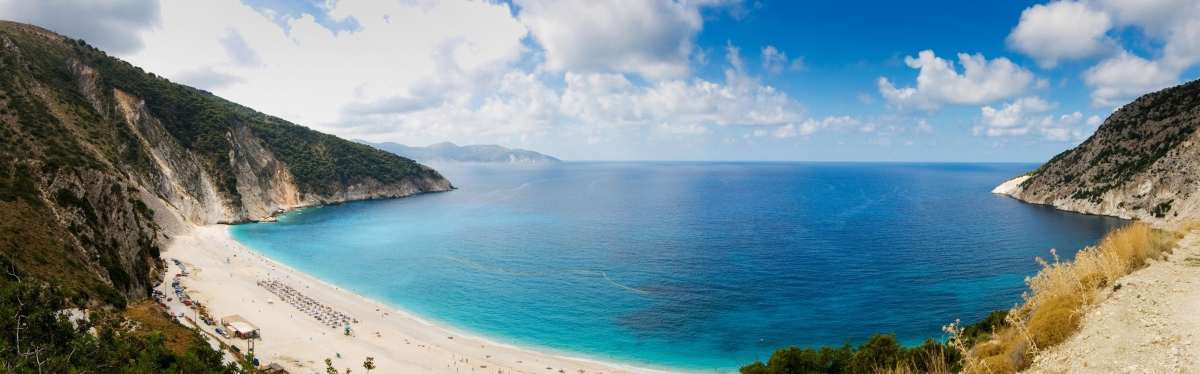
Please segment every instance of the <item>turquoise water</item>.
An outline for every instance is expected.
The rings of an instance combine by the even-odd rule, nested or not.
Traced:
[[[731,371],[782,346],[839,345],[847,340],[862,342],[873,333],[894,333],[908,345],[942,335],[940,328],[958,318],[974,322],[991,310],[1007,308],[1020,301],[1024,277],[1037,272],[1036,256],[1046,257],[1052,246],[1067,254],[1094,242],[1108,230],[1127,223],[1119,219],[1062,212],[988,193],[995,185],[1038,166],[1030,164],[659,163],[647,162],[597,163],[570,162],[551,164],[434,164],[459,190],[392,200],[372,201],[296,211],[282,215],[280,222],[233,226],[234,238],[267,256],[329,282],[443,324],[496,341],[556,353],[659,368]]]

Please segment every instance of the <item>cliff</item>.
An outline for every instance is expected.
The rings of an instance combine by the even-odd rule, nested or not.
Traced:
[[[1093,135],[1077,147],[1059,154],[1037,169],[1018,179],[1007,182],[992,192],[1007,195],[1031,203],[1050,205],[1062,210],[1127,218],[1162,224],[1200,217],[1200,138],[1200,81],[1194,81],[1146,95],[1119,109],[1104,122]]]
[[[390,198],[453,189],[450,183],[434,170],[406,158],[305,128],[146,72],[85,44],[34,26],[0,21],[0,234],[0,268],[44,279],[57,277],[70,286],[77,303],[123,304],[126,299],[145,299],[153,271],[161,266],[158,249],[174,236],[198,225],[272,220],[276,213],[294,208],[367,199]]]
[[[560,162],[559,159],[533,151],[518,149],[511,149],[495,145],[475,145],[459,146],[449,142],[443,142],[424,147],[412,147],[392,142],[376,143],[367,142],[362,140],[355,140],[356,142],[394,153],[400,156],[413,159],[419,162],[430,163],[459,162],[531,163],[544,162]]]

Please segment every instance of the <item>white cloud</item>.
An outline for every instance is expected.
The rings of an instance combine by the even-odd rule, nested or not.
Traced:
[[[959,62],[963,67],[963,74],[958,72],[953,62],[935,56],[933,51],[927,50],[919,53],[918,58],[906,57],[905,62],[909,67],[920,70],[915,88],[909,86],[898,88],[886,78],[880,77],[877,81],[880,92],[890,104],[901,108],[912,107],[928,110],[938,109],[944,104],[967,105],[978,105],[1017,95],[1027,90],[1035,81],[1034,74],[1002,57],[988,61],[982,54],[971,55],[963,53],[958,54]]]
[[[262,13],[236,0],[216,0],[199,2],[162,2],[162,27],[141,35],[147,46],[139,52],[121,57],[160,75],[208,89],[232,101],[315,128],[346,135],[384,131],[366,124],[342,123],[343,106],[351,110],[397,98],[418,98],[426,101],[392,100],[391,105],[374,108],[382,112],[401,112],[407,104],[410,110],[439,106],[446,102],[469,102],[474,88],[498,86],[509,65],[519,60],[527,49],[521,42],[528,32],[505,4],[460,0],[443,0],[425,9],[392,2],[349,0],[328,3],[330,19],[357,19],[358,30],[333,32],[318,23],[311,14],[287,19],[287,30]]]
[[[781,126],[774,131],[773,134],[776,138],[789,138],[799,136],[799,132],[794,124],[789,124]]]
[[[777,128],[773,135],[778,138],[787,138],[800,136],[806,138],[818,132],[827,130],[842,131],[858,130],[860,132],[870,132],[875,130],[875,125],[870,123],[863,125],[861,121],[848,116],[836,117],[831,116],[820,120],[811,118],[805,121],[798,126],[792,123]]]
[[[1061,60],[1078,59],[1096,56],[1111,50],[1116,53],[1088,69],[1083,75],[1086,84],[1093,89],[1092,98],[1093,106],[1110,107],[1122,105],[1141,95],[1179,83],[1181,73],[1200,63],[1200,2],[1193,0],[1072,0],[1054,2],[1025,9],[1020,23],[1009,37],[1009,46],[1037,59],[1043,67],[1052,66]],[[1152,58],[1138,56],[1128,50],[1149,48],[1145,55]],[[1118,40],[1131,40],[1137,48],[1129,48],[1119,45]]]
[[[720,1],[625,0],[515,0],[519,10],[518,17],[529,29],[533,37],[545,50],[547,67],[555,72],[570,71],[581,73],[636,73],[649,80],[659,80],[687,77],[690,72],[688,58],[694,48],[694,39],[704,25],[700,9],[705,6],[722,5]]]
[[[671,135],[699,135],[707,133],[709,131],[707,127],[693,123],[685,125],[681,124],[668,124],[664,123],[655,128],[659,133]]]
[[[145,46],[139,34],[144,31],[151,30],[161,25],[159,0],[116,0],[100,1],[78,0],[0,0],[0,19],[34,24],[73,38],[83,39],[90,44],[110,53],[119,54],[135,53]]]
[[[1031,114],[1042,113],[1055,108],[1057,106],[1048,103],[1038,97],[1025,97],[1017,100],[1010,104],[1005,104],[1002,109],[998,110],[988,106],[982,107],[983,124],[991,128],[1007,129],[1016,127]]]
[[[492,88],[485,81],[468,89],[449,91],[469,94],[429,103],[420,100],[428,95],[407,96],[375,102],[345,113],[345,122],[359,126],[358,131],[386,133],[398,132],[418,136],[461,136],[541,131],[557,127],[581,134],[594,134],[609,129],[642,128],[665,134],[706,134],[712,125],[775,125],[799,119],[800,106],[786,95],[744,73],[736,47],[728,46],[727,53],[728,68],[723,82],[701,79],[660,81],[649,85],[637,85],[623,74],[583,73],[565,72],[561,82],[556,74],[510,70],[503,74],[498,87]],[[549,87],[565,85],[560,91]],[[382,110],[389,107],[405,110]],[[484,102],[476,107],[474,102]]]
[[[805,65],[803,56],[789,61],[785,52],[777,50],[774,46],[767,46],[762,49],[762,64],[764,70],[773,73],[779,73],[786,69],[795,71],[804,69]]]
[[[1115,50],[1113,42],[1105,35],[1113,25],[1110,15],[1102,11],[1095,9],[1084,3],[1073,1],[1058,1],[1045,5],[1036,5],[1023,11],[1019,23],[1007,38],[1009,47],[1037,59],[1041,68],[1054,68],[1060,60],[1075,60],[1098,55]]]
[[[918,121],[918,124],[915,129],[915,133],[918,134],[927,133],[931,133],[936,132],[932,125],[928,124],[926,120],[922,119]]]
[[[1177,84],[1180,71],[1174,67],[1166,66],[1160,61],[1152,61],[1123,51],[1117,56],[1103,61],[1084,72],[1083,76],[1086,83],[1094,89],[1091,95],[1094,106],[1101,107],[1119,106],[1138,96]]]
[[[976,135],[985,135],[989,137],[1039,135],[1044,140],[1056,142],[1076,142],[1081,141],[1091,134],[1102,120],[1097,116],[1091,116],[1085,120],[1082,113],[1077,112],[1057,117],[1044,114],[1056,108],[1058,104],[1051,104],[1037,97],[1026,97],[1004,105],[1001,110],[986,106],[981,109],[982,115],[978,125],[973,129]]]

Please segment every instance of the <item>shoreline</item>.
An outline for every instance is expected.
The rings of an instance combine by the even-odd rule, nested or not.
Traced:
[[[456,372],[507,373],[536,372],[593,373],[668,373],[685,371],[643,368],[591,359],[545,353],[509,344],[499,343],[424,319],[409,312],[331,284],[273,260],[232,239],[226,224],[195,227],[186,234],[178,235],[163,253],[163,259],[178,258],[189,270],[192,275],[180,278],[190,297],[204,305],[215,319],[233,315],[240,315],[261,328],[263,338],[255,341],[257,357],[264,366],[275,362],[293,372],[324,371],[324,358],[333,358],[336,368],[361,368],[363,358],[370,355],[381,372]],[[354,336],[343,336],[341,328],[333,329],[303,314],[255,282],[275,278],[330,307],[359,319],[360,323],[351,324]],[[244,347],[247,341],[235,338],[223,342]],[[267,299],[278,300],[271,305]]]

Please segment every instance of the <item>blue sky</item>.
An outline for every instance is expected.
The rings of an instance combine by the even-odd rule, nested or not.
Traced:
[[[574,160],[1040,161],[1080,143],[1116,109],[1143,94],[1195,79],[1200,75],[1200,2],[1190,0],[950,1],[556,0],[469,1],[465,0],[326,1],[220,0],[197,2],[130,0],[116,2],[0,0],[0,18],[30,22],[88,41],[153,72],[309,127],[344,137],[418,145],[447,141],[530,149]]]

